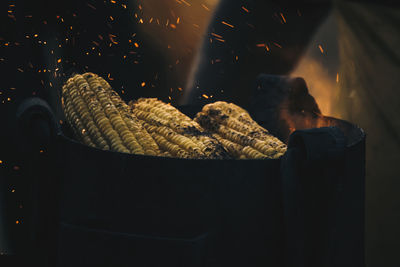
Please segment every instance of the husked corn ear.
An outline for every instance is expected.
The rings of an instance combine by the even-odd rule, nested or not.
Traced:
[[[117,95],[105,81],[96,75],[91,73],[87,73],[82,75],[77,74],[70,78],[64,86],[62,92],[64,112],[68,121],[75,133],[78,139],[88,145],[103,149],[109,149],[120,152],[139,154],[144,154],[155,155],[159,153],[159,148],[155,142],[135,117],[123,111],[130,108],[125,104],[125,107],[121,105],[122,99]]]
[[[278,158],[284,154],[286,150],[286,145],[277,138],[273,136],[265,129],[256,123],[250,116],[246,110],[234,104],[220,101],[214,103],[205,105],[202,110],[196,116],[195,121],[199,123],[204,129],[211,131],[225,148],[229,152],[236,158],[246,158],[250,159],[265,158]]]
[[[134,102],[129,103],[135,116],[142,121],[145,128],[156,141],[162,152],[169,152],[173,157],[192,158],[203,158],[220,159],[230,157],[220,143],[216,139],[206,132],[194,121],[175,108],[155,98],[142,98]]]
[[[142,147],[145,155],[158,155],[161,153],[159,147],[155,141],[145,129],[140,121],[134,115],[131,111],[130,108],[111,87],[103,78],[95,74],[91,73],[87,73],[82,75],[88,80],[88,82],[93,84],[97,83],[101,84],[101,87],[104,88],[105,92],[112,103],[118,111],[126,125],[138,142]]]

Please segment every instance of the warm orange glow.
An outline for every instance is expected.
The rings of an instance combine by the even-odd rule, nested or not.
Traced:
[[[322,113],[322,114],[330,116],[334,115],[337,116],[337,114],[333,114],[333,105],[332,105],[334,98],[337,84],[336,86],[335,78],[338,80],[338,74],[336,77],[331,77],[328,72],[324,68],[321,63],[314,59],[307,57],[306,56],[299,64],[296,68],[291,74],[292,77],[302,77],[306,81],[310,93],[315,99]]]
[[[313,114],[309,112],[299,112],[291,113],[288,108],[280,109],[280,119],[286,123],[289,130],[288,136],[296,130],[315,128],[327,127],[332,126],[337,126],[337,122],[329,117],[326,117],[320,114]]]
[[[250,12],[247,8],[246,9],[243,5],[242,8],[245,12],[249,13]]]
[[[143,87],[145,87],[146,83],[144,82],[142,82],[141,85]]]

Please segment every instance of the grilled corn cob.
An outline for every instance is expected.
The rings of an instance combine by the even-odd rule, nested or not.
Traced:
[[[229,152],[236,158],[246,158],[250,159],[265,158],[278,158],[284,154],[286,150],[286,145],[277,138],[273,136],[265,129],[256,123],[250,116],[247,111],[236,105],[221,101],[204,106],[201,112],[196,115],[195,121],[199,123],[204,129],[211,131],[225,148]]]
[[[111,88],[106,81],[94,74],[90,73],[81,75],[77,74],[70,78],[63,87],[62,94],[62,101],[65,115],[77,138],[87,145],[107,150],[109,149],[120,152],[139,154],[156,155],[160,153],[158,146],[136,118],[130,113],[129,108]]]
[[[173,157],[192,158],[203,158],[220,159],[230,157],[224,149],[222,145],[214,138],[203,130],[198,124],[175,108],[155,98],[142,98],[134,102],[129,102],[134,115],[142,121],[145,128],[156,141],[162,151],[169,152]]]

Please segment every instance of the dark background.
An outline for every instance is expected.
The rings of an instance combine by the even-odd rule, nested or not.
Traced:
[[[368,134],[367,145],[366,254],[367,266],[398,266],[400,201],[398,195],[400,173],[398,169],[400,143],[398,138],[400,131],[396,110],[384,108],[386,102],[391,106],[400,106],[397,78],[393,76],[399,69],[399,53],[393,52],[398,44],[398,33],[399,17],[398,6],[391,1],[354,1],[334,6],[328,1],[298,1],[296,5],[279,1],[223,1],[218,8],[215,1],[186,1],[189,5],[175,1],[2,1],[0,21],[0,61],[2,82],[0,88],[0,216],[0,252],[8,254],[24,251],[29,233],[29,218],[27,212],[28,183],[24,178],[25,166],[18,149],[19,145],[15,130],[15,114],[20,101],[31,96],[38,96],[47,100],[53,108],[59,119],[63,120],[59,102],[59,90],[70,73],[89,71],[97,73],[107,79],[118,93],[128,100],[140,97],[156,97],[173,104],[188,102],[204,103],[220,99],[229,100],[241,105],[246,105],[256,76],[260,73],[290,74],[304,55],[308,55],[309,46],[324,21],[336,12],[335,31],[326,30],[325,35],[335,34],[340,42],[328,48],[328,57],[336,59],[321,65],[333,69],[332,64],[345,71],[340,92],[331,104],[336,107],[335,115],[359,124]],[[363,95],[365,91],[383,92],[379,95]],[[213,14],[214,7],[217,12],[208,27],[209,20]],[[225,20],[233,28],[220,22]],[[355,63],[357,72],[352,73]]]

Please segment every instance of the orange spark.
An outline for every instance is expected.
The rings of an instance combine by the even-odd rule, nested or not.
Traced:
[[[321,45],[318,45],[319,50],[320,48],[321,53],[324,53],[324,50]]]
[[[211,33],[211,35],[213,35],[215,37],[220,38],[224,38],[222,36],[214,33]]]
[[[279,48],[281,48],[283,47],[279,44],[274,42],[272,43]]]
[[[176,29],[176,25],[172,24],[170,24],[170,27],[174,29]]]
[[[61,58],[56,61],[59,63],[61,63],[62,59]]]
[[[110,34],[109,33],[109,38],[112,43],[114,44],[118,44],[117,40],[116,42],[114,38],[117,36],[116,35]]]
[[[284,23],[286,23],[286,20],[283,14],[284,13],[280,13],[280,17],[281,16]]]
[[[202,6],[205,10],[210,11],[210,9],[204,4],[202,4]]]
[[[217,40],[221,42],[225,42],[225,40],[224,39],[216,38],[214,39]]]
[[[336,78],[336,83],[340,82],[339,81],[339,73],[337,73]]]
[[[202,95],[203,97],[207,99],[209,98],[207,95],[203,94]]]
[[[234,28],[234,26],[224,21],[221,22],[221,23],[232,28]]]
[[[178,17],[177,20],[176,24],[179,24],[180,22],[180,17]]]
[[[188,6],[190,6],[192,5],[184,0],[182,0],[180,1],[184,3]]]
[[[257,47],[264,47],[267,45],[263,43],[259,43],[261,44],[256,44]]]
[[[145,87],[146,83],[144,82],[142,82],[141,85],[143,87]]]
[[[244,6],[240,7],[246,12],[249,13],[250,11],[246,8]]]
[[[140,45],[136,42],[135,41],[134,45],[137,49],[139,46]]]

